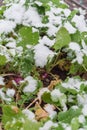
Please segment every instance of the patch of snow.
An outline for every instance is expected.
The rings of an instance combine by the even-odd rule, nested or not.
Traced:
[[[1,75],[0,77],[0,85],[5,85],[4,80],[4,79]]]
[[[84,116],[87,116],[87,105],[86,103],[83,107],[82,112]]]
[[[3,100],[10,102],[11,100],[11,98],[7,98],[5,93],[3,92],[3,88],[1,88],[0,91],[0,98]]]
[[[49,59],[47,58],[52,59],[52,57],[53,57],[55,53],[52,51],[47,47],[41,44],[39,44],[34,47],[35,51],[34,49],[35,55],[34,57],[36,66],[39,66],[43,68],[46,64],[48,60]]]
[[[71,10],[66,8],[66,9],[63,10],[64,13],[67,18],[70,14],[71,12]]]
[[[32,7],[28,7],[30,8],[24,13],[23,20],[23,25],[29,25],[37,27],[42,27],[43,25],[41,22],[41,18],[36,9],[37,8]]]
[[[6,45],[6,47],[12,48],[16,48],[16,42],[14,41],[10,41],[12,42],[8,42]]]
[[[50,118],[53,119],[57,114],[56,110],[55,112],[54,110],[54,106],[49,104],[46,104],[44,108],[45,111],[48,112]]]
[[[73,78],[69,78],[68,81],[69,82],[61,83],[64,88],[76,89],[74,90],[78,91],[80,90],[81,83],[82,84],[84,83],[82,82],[78,79]]]
[[[16,24],[12,21],[4,20],[0,20],[0,34],[5,33],[6,34],[13,31],[13,30],[16,26]]]
[[[48,27],[47,34],[50,36],[55,36],[58,30],[58,27],[56,27],[53,25],[49,23],[48,22]]]
[[[87,25],[86,27],[85,17],[82,15],[79,16],[77,15],[76,14],[72,20],[72,22],[75,22],[77,28],[82,32],[87,31]]]
[[[29,110],[27,109],[25,109],[22,111],[28,118],[29,119],[33,121],[35,121],[35,114]]]
[[[87,105],[87,94],[81,94],[83,95],[79,94],[77,96],[77,100],[79,105],[83,105],[83,107],[86,103]]]
[[[0,45],[0,54],[5,56],[8,62],[9,61],[11,60],[10,55],[7,48],[4,46]]]
[[[82,64],[83,60],[83,56],[84,56],[83,52],[82,52],[79,44],[74,42],[72,42],[69,44],[69,48],[74,51],[75,51],[76,58],[74,59],[73,59],[72,63],[76,62],[76,61],[80,64]]]
[[[42,3],[39,1],[35,1],[35,2],[38,6],[42,6]]]
[[[28,84],[24,87],[23,92],[34,92],[36,90],[37,84],[37,80],[36,80],[31,76],[29,76],[27,77],[23,80],[28,82]]]
[[[72,34],[76,32],[76,28],[73,27],[70,23],[71,22],[66,21],[68,22],[65,22],[64,26],[68,31],[71,35]]]
[[[14,89],[10,89],[8,88],[6,92],[6,94],[7,96],[12,98],[12,96],[13,98],[15,94],[15,90]]]
[[[39,43],[42,44],[46,45],[50,47],[54,45],[55,41],[55,38],[54,40],[50,40],[47,36],[44,36],[43,38],[39,40]]]
[[[39,130],[50,130],[52,126],[53,127],[57,127],[58,125],[58,124],[53,122],[49,120],[49,121],[46,122],[43,127],[40,127]]]
[[[20,3],[18,4],[15,3],[11,5],[12,6],[7,9],[6,10],[4,13],[5,18],[9,20],[13,21],[17,24],[21,24],[22,22],[22,18],[23,20],[25,10],[24,5],[23,7]],[[10,24],[9,23],[9,25],[10,25]]]
[[[54,89],[51,93],[51,95],[52,101],[57,102],[58,102],[59,98],[63,95],[62,94],[58,89]]]
[[[69,44],[69,48],[75,51],[80,51],[80,45],[78,43],[72,42]]]
[[[80,123],[84,123],[85,122],[85,118],[84,115],[80,115],[79,118],[78,118]]]

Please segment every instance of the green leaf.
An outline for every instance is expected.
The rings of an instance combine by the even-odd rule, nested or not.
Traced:
[[[34,32],[32,31],[32,27],[21,27],[23,28],[19,29],[19,35],[21,39],[21,41],[16,45],[21,46],[24,48],[27,46],[25,45],[36,45],[37,44],[39,39],[39,35],[38,32]]]
[[[83,63],[86,68],[87,68],[87,56],[85,54],[83,58]]]
[[[72,94],[75,95],[79,92],[74,89],[68,88],[67,91]]]
[[[85,42],[87,45],[87,32],[85,31],[86,32],[82,32],[81,37]]]
[[[58,124],[58,127],[54,129],[57,130],[65,130],[65,128],[63,128],[61,124]]]
[[[57,33],[56,36],[56,41],[53,47],[57,52],[58,49],[62,49],[61,48],[66,46],[70,43],[71,39],[70,35],[69,34],[69,33],[66,28],[62,27],[61,27]]]
[[[13,120],[13,118],[19,119],[22,115],[23,116],[25,115],[19,110],[17,113],[13,110],[11,105],[4,105],[2,109],[3,112],[2,121],[4,125],[9,121],[9,122]]]
[[[1,66],[5,65],[7,60],[5,56],[4,55],[0,55],[0,66]]]
[[[29,120],[26,120],[23,126],[23,130],[39,130],[40,124],[41,123],[35,122],[33,122]]]
[[[71,122],[71,126],[72,130],[78,130],[80,125],[79,122],[78,118],[74,117],[76,118],[73,118]]]
[[[71,35],[71,40],[74,42],[80,43],[81,41],[81,35],[79,31],[77,29],[76,33],[72,34]]]
[[[68,19],[70,22],[73,18],[78,12],[78,10],[74,10],[72,11],[71,12],[69,16],[68,15]]]
[[[42,96],[42,100],[46,103],[53,103],[52,99],[51,98],[50,92],[45,92]]]
[[[83,65],[81,65],[76,62],[77,63],[73,63],[71,64],[69,73],[72,74],[83,73],[84,71],[84,70],[82,66]]]
[[[30,129],[34,130],[38,130],[41,124],[37,122],[33,122],[29,120],[28,120],[27,116],[24,115],[21,110],[18,109],[17,113],[14,109],[13,110],[11,105],[4,105],[3,108],[2,122],[4,126],[5,130],[21,130],[23,127],[23,130],[32,130]]]
[[[60,112],[58,115],[58,120],[64,123],[71,123],[71,120],[76,117],[78,117],[81,113],[81,109],[80,108],[76,109],[70,108],[68,111],[64,112]]]

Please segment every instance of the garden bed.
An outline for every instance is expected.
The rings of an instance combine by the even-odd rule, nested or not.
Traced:
[[[28,0],[5,0],[3,4],[0,8],[0,102],[1,104],[0,109],[1,121],[0,125],[2,130],[65,130],[87,130],[87,31],[86,14],[86,10],[79,9],[72,10],[73,7],[69,0],[65,1],[70,4],[70,8],[65,2],[61,0]],[[80,6],[77,3],[75,6],[76,7]],[[86,9],[84,6],[81,7]]]

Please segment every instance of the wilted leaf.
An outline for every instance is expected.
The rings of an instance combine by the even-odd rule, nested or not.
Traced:
[[[46,119],[48,117],[48,113],[43,109],[41,107],[37,102],[35,107],[36,107],[35,115],[37,120]]]

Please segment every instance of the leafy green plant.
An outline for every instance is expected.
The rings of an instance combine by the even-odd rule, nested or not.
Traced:
[[[21,74],[21,75],[25,77],[31,73],[31,72],[35,71],[35,64],[34,57],[34,53],[32,49],[25,49],[19,57],[18,54],[15,56],[11,64],[10,63],[10,67],[14,70],[18,70],[16,71]]]
[[[32,27],[23,27],[19,29],[19,36],[21,39],[21,41],[16,45],[21,46],[24,48],[27,46],[25,45],[36,45],[37,44],[39,39],[39,35],[38,32],[34,32],[32,31]]]
[[[71,41],[71,37],[70,37],[69,33],[66,28],[62,27],[61,27],[57,33],[56,36],[56,41],[53,47],[56,51],[62,48],[63,47],[67,47],[65,46],[69,45],[70,41]]]

